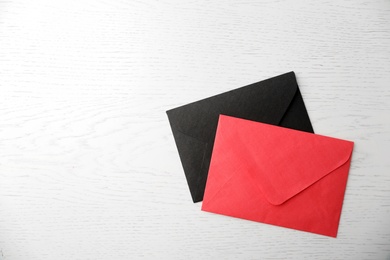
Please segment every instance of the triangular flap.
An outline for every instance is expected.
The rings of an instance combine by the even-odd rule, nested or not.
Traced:
[[[172,128],[200,140],[213,143],[218,121],[219,114],[222,114],[275,125],[279,124],[280,121],[293,100],[298,88],[294,72],[290,72],[269,79],[226,92],[182,106],[166,111]]]
[[[245,152],[246,161],[248,166],[247,170],[253,180],[258,186],[270,203],[274,205],[280,205],[299,193],[347,162],[351,155],[353,147],[353,142],[304,132],[246,120],[221,115],[219,124],[223,127],[230,127],[230,133],[236,136],[235,138],[240,144]]]

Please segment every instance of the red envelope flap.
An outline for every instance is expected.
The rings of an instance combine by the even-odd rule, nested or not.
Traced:
[[[230,144],[233,150],[235,145],[239,150],[243,151],[242,157],[246,158],[244,167],[250,175],[252,180],[256,183],[270,203],[275,205],[279,205],[296,195],[322,178],[347,162],[351,155],[354,142],[309,133],[256,122],[232,117],[221,115],[219,121],[219,133],[225,136],[229,136],[229,140],[236,140]]]

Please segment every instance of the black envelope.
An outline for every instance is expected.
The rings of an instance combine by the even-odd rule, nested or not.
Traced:
[[[313,133],[313,129],[300,92],[296,80],[294,72],[290,72],[269,79],[233,90],[182,106],[167,111],[168,117],[179,154],[189,187],[194,202],[202,201],[205,188],[218,120],[220,114],[261,122]]]

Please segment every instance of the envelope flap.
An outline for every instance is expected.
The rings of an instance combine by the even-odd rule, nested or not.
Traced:
[[[333,171],[347,162],[351,155],[353,147],[353,142],[304,132],[236,118],[225,116],[220,116],[220,123],[234,135],[241,148],[245,153],[248,162],[246,167],[251,177],[256,184],[270,203],[275,205],[279,205],[290,199]]]
[[[213,143],[217,126],[219,115],[223,114],[246,119],[277,125],[283,117],[294,97],[298,88],[294,72],[290,72],[269,79],[236,89],[217,95],[195,102],[169,110],[167,112],[171,127],[176,130],[191,137],[206,142]]]

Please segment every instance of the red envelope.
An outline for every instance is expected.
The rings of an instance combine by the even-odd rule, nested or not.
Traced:
[[[202,207],[202,210],[225,215],[269,224],[335,237],[337,233],[348,175],[353,147],[353,142],[280,127],[257,122],[220,115]]]

